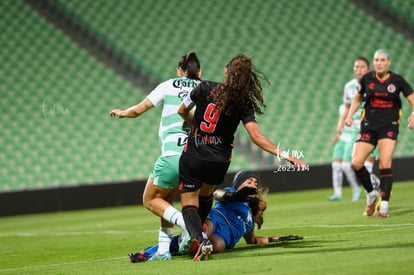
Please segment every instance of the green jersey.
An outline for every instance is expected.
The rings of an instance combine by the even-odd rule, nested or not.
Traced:
[[[343,103],[351,105],[354,98],[357,92],[357,89],[358,83],[357,79],[352,79],[346,83],[344,88]],[[352,127],[353,127],[359,130],[360,128],[360,120],[361,114],[364,104],[365,103],[361,103],[359,107],[353,116],[353,123]]]
[[[159,135],[161,146],[162,155],[167,156],[178,155],[182,153],[182,150],[187,140],[187,133],[183,128],[183,119],[177,112],[182,101],[200,81],[186,78],[186,77],[170,79],[158,85],[146,98],[155,106],[163,104],[163,108],[159,128]]]

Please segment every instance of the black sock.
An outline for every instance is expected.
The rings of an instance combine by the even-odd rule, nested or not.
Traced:
[[[355,170],[357,178],[358,178],[360,182],[368,193],[372,191],[373,191],[373,189],[371,181],[370,174],[364,165],[361,169],[357,170]]]
[[[202,222],[203,223],[207,217],[212,206],[213,202],[213,196],[211,195],[209,196],[199,196],[199,205],[198,212]]]
[[[188,206],[184,206],[182,209],[183,218],[187,229],[190,233],[191,237],[195,239],[200,243],[203,241],[203,231],[202,222],[200,216],[199,216],[197,207],[190,205]]]
[[[382,200],[387,201],[389,201],[392,189],[393,182],[393,178],[392,169],[390,168],[386,169],[381,169],[379,170],[380,178],[380,184],[381,196]]]

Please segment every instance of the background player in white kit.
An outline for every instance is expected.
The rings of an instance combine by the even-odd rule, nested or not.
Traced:
[[[353,70],[355,78],[347,82],[344,87],[343,101],[344,107],[338,122],[337,131],[343,144],[337,145],[344,147],[339,149],[335,147],[334,154],[334,160],[332,164],[332,173],[334,194],[327,198],[332,201],[342,200],[342,171],[346,175],[353,192],[352,200],[355,201],[359,200],[361,190],[357,181],[355,173],[351,167],[352,153],[355,141],[360,129],[360,118],[364,103],[362,102],[357,111],[353,117],[353,124],[349,127],[345,126],[344,122],[354,97],[357,91],[357,85],[362,76],[370,71],[369,61],[363,57],[358,57],[354,62]],[[374,187],[377,188],[379,184],[379,179],[373,172],[375,160],[378,154],[378,150],[375,150],[364,163],[371,175],[371,180]],[[342,157],[338,154],[342,153]]]
[[[125,110],[115,109],[110,112],[111,116],[134,118],[139,116],[153,107],[163,104],[163,109],[159,129],[159,135],[162,154],[157,160],[151,173],[147,181],[143,197],[143,203],[146,208],[161,218],[161,227],[159,233],[159,244],[157,252],[151,260],[171,260],[171,255],[169,250],[174,224],[180,226],[182,230],[186,229],[182,213],[173,207],[172,203],[179,193],[178,187],[179,183],[179,159],[183,148],[187,140],[187,132],[183,128],[183,119],[177,113],[178,108],[182,101],[200,81],[201,71],[200,63],[195,52],[191,52],[181,58],[178,64],[177,71],[178,78],[170,79],[160,84],[143,100],[138,104]]]
[[[348,144],[353,144],[352,136],[351,127],[345,126],[341,134],[338,133],[334,136],[333,141],[335,143],[333,151],[333,160],[331,164],[332,170],[332,182],[334,194],[328,197],[328,201],[341,201],[343,198],[342,188],[343,184],[343,175],[344,173],[351,187],[353,193],[352,197],[352,201],[358,201],[360,196],[361,190],[357,181],[356,175],[351,166],[350,157],[348,158],[344,155],[347,150]],[[345,108],[345,104],[341,104],[339,108],[339,113],[341,118]]]

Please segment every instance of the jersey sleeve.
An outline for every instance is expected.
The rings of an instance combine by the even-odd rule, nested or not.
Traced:
[[[243,116],[242,115],[241,121],[242,119],[243,124],[247,124],[249,122],[256,122],[256,120],[254,112],[247,115]]]
[[[402,77],[401,78],[401,90],[405,97],[406,97],[413,93],[414,92],[410,84]]]
[[[147,98],[153,105],[154,106],[158,106],[163,102],[165,95],[166,88],[168,87],[168,82],[170,81],[167,81],[160,84],[153,90],[150,93],[147,97]]]
[[[191,105],[194,105],[195,104],[193,98],[194,98],[198,97],[196,95],[196,90],[198,90],[200,85],[197,86],[191,91],[189,95],[184,98],[183,102],[185,107],[187,107]]]

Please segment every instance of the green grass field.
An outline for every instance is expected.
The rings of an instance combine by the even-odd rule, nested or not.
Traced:
[[[414,207],[413,202],[414,182],[394,183],[393,195],[390,205],[390,217],[386,219],[379,219],[362,215],[365,204],[365,197],[358,202],[350,202],[351,193],[349,188],[344,189],[344,202],[329,202],[325,199],[332,193],[331,189],[272,194],[267,197],[269,207],[265,214],[265,222],[261,230],[257,230],[257,234],[262,236],[295,234],[305,237],[300,241],[271,244],[267,246],[246,245],[243,239],[231,252],[212,255],[208,261],[195,262],[188,256],[174,257],[173,261],[131,264],[127,256],[130,251],[136,252],[157,242],[159,222],[157,218],[141,206],[123,207],[0,218],[0,274],[414,274]]]

